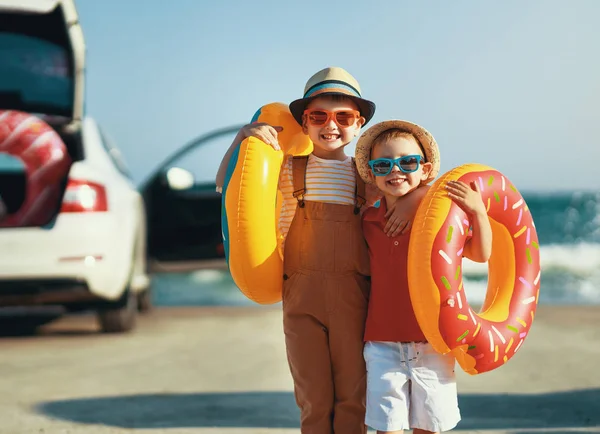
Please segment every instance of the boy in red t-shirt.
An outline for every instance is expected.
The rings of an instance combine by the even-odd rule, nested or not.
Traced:
[[[364,353],[367,369],[367,399],[366,424],[381,433],[398,433],[411,428],[416,433],[439,432],[453,429],[460,420],[454,371],[455,361],[452,355],[440,355],[428,344],[417,322],[410,300],[407,273],[409,234],[388,237],[384,232],[386,211],[400,200],[413,210],[407,210],[407,214],[414,214],[420,202],[439,170],[439,149],[432,135],[420,126],[402,120],[391,120],[374,125],[361,136],[356,147],[357,169],[365,182],[374,184],[385,194],[379,207],[368,209],[363,216],[362,227],[369,249],[372,284],[366,324]],[[486,262],[491,254],[492,234],[486,210],[476,182],[470,186],[461,182],[451,182],[446,187],[449,195],[471,218],[473,223],[472,236],[465,245],[464,256],[478,262]]]

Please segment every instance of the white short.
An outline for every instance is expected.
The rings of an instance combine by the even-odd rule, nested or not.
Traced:
[[[364,353],[367,369],[366,425],[380,431],[408,430],[416,428],[434,432],[448,431],[456,426],[461,418],[458,406],[457,391],[454,369],[456,360],[451,356],[442,355],[434,351],[429,343],[366,342]]]

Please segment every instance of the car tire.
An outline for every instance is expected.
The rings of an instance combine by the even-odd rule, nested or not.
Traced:
[[[97,314],[101,330],[104,333],[120,333],[127,332],[133,329],[136,324],[137,312],[138,308],[137,303],[137,295],[127,288],[124,298],[112,306],[100,309]]]
[[[147,313],[151,311],[153,307],[151,286],[138,293],[137,298],[137,308],[140,313]]]

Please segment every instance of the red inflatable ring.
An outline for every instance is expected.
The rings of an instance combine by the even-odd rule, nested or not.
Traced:
[[[461,166],[446,173],[434,183],[423,200],[415,217],[409,247],[408,271],[410,295],[416,317],[426,338],[436,351],[444,354],[452,353],[463,370],[471,375],[492,370],[506,363],[520,348],[533,322],[539,295],[541,271],[538,240],[532,216],[522,196],[503,174],[487,166],[470,164]],[[462,277],[462,254],[470,225],[466,215],[447,195],[445,185],[452,180],[478,183],[491,223],[493,234],[493,244],[489,267],[487,294],[480,313],[475,312],[468,303]]]
[[[11,227],[34,226],[46,224],[56,212],[62,189],[61,181],[66,177],[71,164],[71,160],[66,147],[58,133],[46,123],[37,117],[27,113],[9,110],[0,110],[0,153],[9,154],[22,161],[25,167],[27,182],[24,201],[21,207],[15,212],[5,217],[0,223],[0,227]]]

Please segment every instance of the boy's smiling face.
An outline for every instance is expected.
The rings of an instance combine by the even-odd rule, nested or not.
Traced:
[[[345,127],[340,126],[332,119],[320,126],[312,125],[307,119],[306,114],[303,118],[303,132],[308,135],[314,145],[313,154],[321,158],[343,160],[347,157],[344,152],[344,147],[351,142],[353,138],[357,136],[365,120],[361,115],[351,126]],[[342,111],[354,111],[359,110],[357,106],[350,98],[341,98],[317,97],[308,104],[306,110],[313,110],[318,109],[331,112]]]
[[[409,173],[402,172],[398,167],[394,165],[390,173],[384,176],[376,176],[372,173],[370,173],[371,178],[379,189],[387,196],[398,197],[403,196],[420,186],[421,182],[426,179],[431,169],[431,163],[425,163],[422,161],[418,166],[416,171]],[[375,144],[371,153],[371,160],[382,158],[395,159],[409,155],[418,155],[424,157],[419,145],[413,136],[408,134],[403,135],[389,139],[384,142]]]

